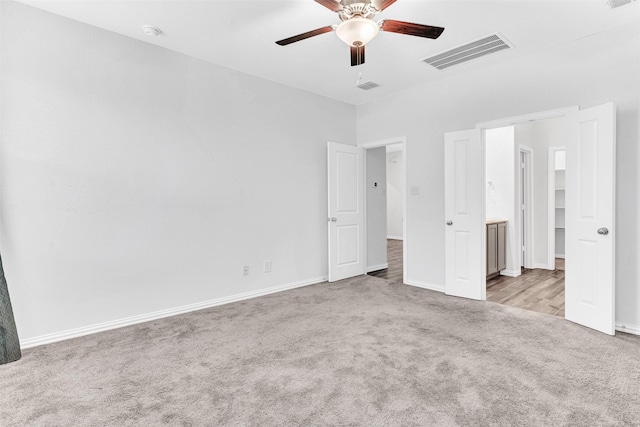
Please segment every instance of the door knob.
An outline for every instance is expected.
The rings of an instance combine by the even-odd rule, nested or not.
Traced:
[[[446,220],[446,225],[450,226],[454,223],[450,220],[448,220],[447,222]]]
[[[601,228],[600,227],[597,231],[598,234],[603,235],[607,235],[609,232],[609,230],[605,227]]]
[[[331,217],[329,220],[332,222],[336,222],[337,220],[337,218],[335,217]]]

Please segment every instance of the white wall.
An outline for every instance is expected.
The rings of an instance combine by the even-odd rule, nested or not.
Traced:
[[[354,107],[252,77],[11,2],[0,2],[0,78],[1,138],[0,177],[1,193],[0,245],[21,339],[278,285],[322,277],[326,272],[326,140],[351,144],[356,137]],[[444,286],[443,132],[472,128],[479,122],[574,105],[589,107],[609,101],[617,102],[617,190],[616,237],[617,321],[640,326],[640,154],[639,145],[640,39],[638,26],[627,26],[492,66],[489,56],[480,68],[461,66],[442,71],[449,77],[357,108],[357,136],[359,143],[406,136],[407,186],[420,186],[420,194],[407,196],[408,281]],[[273,273],[260,274],[263,259],[273,260]],[[240,278],[240,265],[251,264],[251,276]]]
[[[534,208],[533,217],[534,233],[533,237],[534,249],[534,267],[541,268],[554,269],[555,265],[553,261],[549,264],[553,257],[549,257],[548,239],[549,227],[548,177],[549,171],[549,147],[565,146],[566,131],[564,118],[554,118],[550,119],[518,124],[515,127],[516,143],[528,146],[533,149],[533,166]]]
[[[387,173],[387,237],[394,239],[403,239],[403,223],[404,219],[403,206],[404,180],[403,158],[404,154],[402,150],[398,151],[388,151],[386,155]]]
[[[485,185],[486,209],[485,214],[486,218],[507,220],[506,253],[506,267],[504,273],[511,275],[520,275],[520,270],[519,231],[519,217],[517,208],[516,185],[516,176],[519,154],[519,149],[516,153],[514,127],[509,126],[504,128],[487,129],[485,135]]]
[[[554,163],[556,171],[557,170],[566,170],[566,151],[562,150],[558,150],[560,151],[555,151],[555,158]],[[562,187],[564,187],[564,183],[563,182]]]
[[[21,340],[280,285],[322,280],[327,273],[327,204],[326,141],[355,144],[355,107],[249,76],[19,4],[3,1],[0,39],[2,43],[1,74],[2,105],[0,246]],[[262,261],[271,259],[274,271],[262,274]],[[250,264],[251,275],[241,278],[241,265]]]
[[[637,190],[640,186],[639,113],[640,73],[640,26],[630,25],[494,65],[488,57],[481,59],[483,65],[476,69],[462,65],[442,72],[450,76],[436,82],[358,107],[358,142],[389,139],[401,136],[406,136],[407,187],[420,186],[420,195],[408,195],[406,213],[408,268],[405,273],[409,282],[444,287],[444,163],[443,136],[445,132],[472,128],[481,122],[576,105],[587,108],[613,100],[617,105],[617,187],[616,238],[617,322],[640,326],[640,198]]]
[[[378,147],[365,150],[366,156],[366,178],[365,182],[366,188],[367,209],[366,213],[367,217],[367,271],[373,271],[387,268],[387,193],[386,152],[385,147]]]

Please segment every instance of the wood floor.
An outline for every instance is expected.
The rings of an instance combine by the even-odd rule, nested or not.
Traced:
[[[541,269],[523,269],[521,276],[515,278],[506,276],[498,276],[487,281],[487,300],[511,306],[538,312],[564,317],[564,281],[565,277],[564,268],[564,259],[556,259],[556,269],[552,271]],[[388,268],[368,273],[369,275],[386,279],[394,283],[403,284],[403,241],[387,239]]]
[[[487,300],[511,306],[538,312],[564,317],[565,288],[564,284],[565,280],[564,259],[556,259],[556,270],[534,269],[524,269],[519,277],[498,276],[487,281]]]
[[[369,275],[386,279],[392,282],[402,284],[403,282],[403,241],[399,240],[387,239],[387,256],[388,268],[368,273]]]

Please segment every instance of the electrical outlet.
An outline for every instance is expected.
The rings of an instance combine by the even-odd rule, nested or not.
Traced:
[[[265,260],[264,263],[264,272],[266,273],[270,273],[272,270],[272,264],[270,260]]]
[[[248,276],[249,274],[249,265],[244,265],[242,268],[242,275],[244,276]]]
[[[411,195],[420,195],[420,186],[414,185],[412,185],[410,189],[411,191]]]

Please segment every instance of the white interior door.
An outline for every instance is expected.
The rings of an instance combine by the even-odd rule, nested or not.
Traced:
[[[484,247],[485,237],[483,202],[483,156],[481,132],[479,129],[455,132],[445,134],[445,238],[446,275],[445,294],[480,300],[485,298],[486,292],[485,285],[486,267],[485,262],[486,256]]]
[[[615,183],[615,106],[611,103],[573,113],[568,116],[568,128],[566,148],[566,262],[565,303],[566,319],[611,335],[615,333],[614,217]]]
[[[365,269],[364,250],[364,228],[363,161],[362,149],[358,147],[329,142],[328,147],[328,255],[329,262],[328,279],[331,282],[363,274]]]

